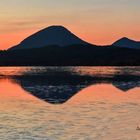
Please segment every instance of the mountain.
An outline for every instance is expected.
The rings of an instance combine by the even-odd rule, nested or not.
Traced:
[[[140,66],[140,55],[139,42],[134,41],[127,38],[123,38],[117,41],[112,45],[106,46],[96,46],[88,43],[82,40],[69,31],[69,30],[62,26],[51,26],[49,27],[44,29],[32,35],[25,39],[18,45],[8,50],[4,51],[0,51],[0,66]]]
[[[140,49],[140,42],[132,40],[128,38],[125,37],[120,39],[114,43],[113,42],[113,46],[115,46],[127,48],[136,49]]]
[[[88,44],[88,43],[79,38],[75,35],[69,31],[69,30],[62,26],[51,26],[49,27],[48,27],[30,36],[25,39],[19,44],[18,45],[11,48],[9,48],[13,50],[19,49],[23,49],[38,48],[46,46],[51,46],[55,45],[60,46],[62,46],[77,45],[75,44],[79,45],[79,44],[81,45]]]
[[[0,66],[140,66],[140,49],[134,49],[118,47],[110,46],[102,47],[91,45],[72,45],[70,46],[63,47],[59,46],[47,46],[38,48],[24,49],[9,50],[5,51],[0,51]]]

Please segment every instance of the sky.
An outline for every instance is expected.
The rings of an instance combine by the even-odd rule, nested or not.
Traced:
[[[0,5],[0,48],[1,50],[9,48],[19,43],[24,39],[30,35],[42,29],[52,25],[62,25],[69,29],[75,34],[81,38],[93,44],[100,45],[106,45],[111,44],[120,38],[124,37],[128,37],[135,40],[140,40],[140,7],[139,9],[140,4],[140,0],[1,0]]]

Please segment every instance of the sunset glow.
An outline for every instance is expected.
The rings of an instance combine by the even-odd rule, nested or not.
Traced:
[[[12,46],[17,44],[25,38],[35,32],[43,28],[45,28],[51,25],[62,25],[64,26],[81,38],[91,43],[99,45],[111,44],[118,39],[125,36],[136,40],[140,40],[140,33],[139,24],[140,26],[139,9],[140,1],[134,0],[133,1],[129,0],[119,0],[115,1],[109,0],[72,0],[70,1],[60,0],[58,4],[58,0],[47,1],[49,0],[31,0],[27,2],[27,0],[16,0],[10,1],[6,0],[2,0],[0,7],[0,23],[1,21],[0,30],[0,49],[6,49]]]
[[[68,101],[68,104],[81,104],[97,101],[103,101],[115,103],[122,102],[129,102],[130,100],[134,100],[135,102],[139,102],[139,98],[140,96],[139,94],[140,90],[139,88],[135,88],[127,91],[127,92],[122,91],[110,84],[99,84],[95,85],[92,85],[83,89],[80,91]]]

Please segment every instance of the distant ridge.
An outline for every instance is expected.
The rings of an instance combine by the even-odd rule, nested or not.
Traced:
[[[118,40],[114,43],[113,42],[113,46],[115,46],[127,48],[136,49],[140,49],[140,41],[135,41],[126,37],[124,37]]]
[[[105,46],[99,46],[93,45],[84,41],[69,31],[69,30],[62,26],[51,26],[49,27],[44,29],[30,36],[25,39],[18,45],[9,49],[4,51],[0,51],[0,66],[140,66],[140,42],[136,41],[130,39],[125,37],[120,39],[111,45]]]
[[[41,30],[30,36],[25,39],[19,44],[18,45],[11,48],[9,49],[15,49],[13,50],[19,49],[23,49],[38,48],[46,46],[52,46],[50,45],[54,46],[53,45],[61,46],[78,45],[83,45],[90,44],[86,42],[79,38],[67,29],[65,27],[61,26],[51,26],[46,28],[42,30]]]

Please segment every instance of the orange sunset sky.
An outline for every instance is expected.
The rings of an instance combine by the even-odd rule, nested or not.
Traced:
[[[140,16],[139,18],[140,10],[140,0],[1,0],[0,5],[0,49],[6,49],[12,46],[17,44],[25,38],[35,32],[41,29],[51,25],[62,25],[69,29],[75,34],[81,38],[91,43],[99,45],[105,45],[110,44],[122,37],[128,37],[135,40],[140,40]]]

